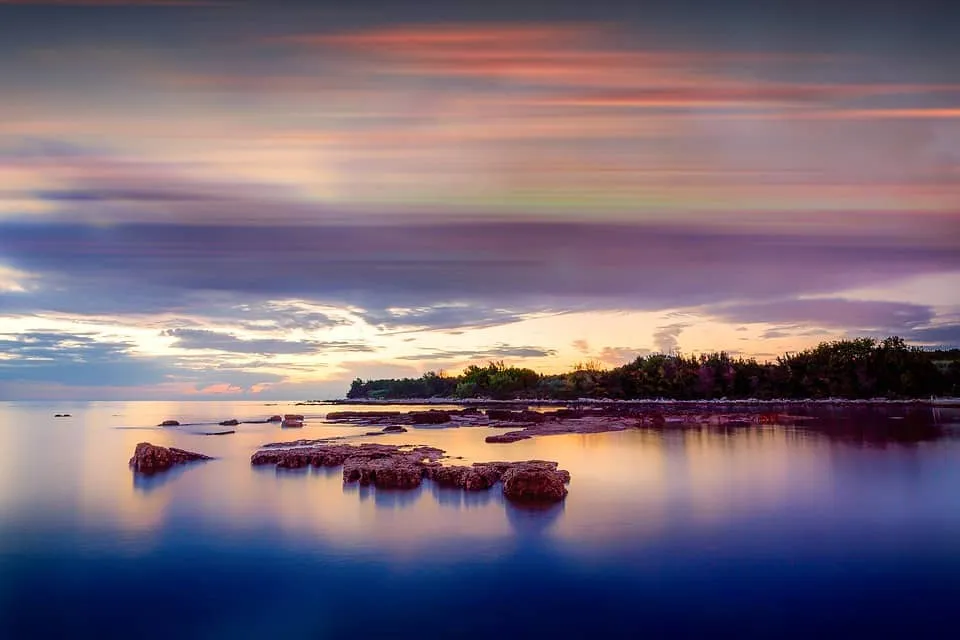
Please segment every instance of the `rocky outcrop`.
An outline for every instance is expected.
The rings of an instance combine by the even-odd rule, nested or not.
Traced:
[[[202,454],[175,448],[168,448],[145,442],[137,444],[133,457],[129,460],[129,464],[134,471],[146,474],[150,474],[167,470],[176,465],[196,461],[214,459],[209,456]]]
[[[280,415],[273,415],[266,420],[267,423],[278,423],[283,421],[283,417]]]
[[[352,426],[386,428],[433,425],[437,428],[486,427],[511,427],[517,430],[486,436],[487,443],[511,443],[534,437],[565,434],[588,434],[643,429],[719,427],[724,428],[748,427],[752,424],[795,424],[812,418],[802,416],[768,412],[758,413],[752,410],[729,412],[723,407],[709,403],[668,406],[657,403],[612,403],[608,406],[582,406],[576,403],[569,407],[543,412],[530,410],[526,404],[501,404],[486,409],[484,414],[475,405],[458,410],[439,410],[403,412],[397,411],[339,411],[326,414],[327,422],[348,424]],[[381,435],[384,431],[363,431],[364,436]]]
[[[390,425],[385,427],[380,431],[383,433],[403,433],[409,431],[402,426],[398,425]]]
[[[180,426],[180,423],[176,420],[163,420],[165,421],[161,422],[159,426],[163,427],[167,427]]]
[[[509,499],[520,502],[556,502],[562,500],[567,494],[566,484],[571,480],[568,472],[564,470],[557,470],[557,462],[539,461],[530,461],[523,463],[516,463],[504,471],[502,478],[504,495]]]
[[[386,457],[361,457],[357,456],[349,457],[343,462],[343,479],[345,483],[356,481],[363,486],[373,485],[379,488],[392,489],[410,489],[418,487],[422,481],[424,468],[418,459],[402,455]]]
[[[287,428],[298,428],[303,427],[304,421],[304,416],[299,414],[285,414],[282,421],[281,426]]]
[[[491,435],[485,438],[485,442],[490,443],[512,443],[517,441],[531,438],[532,436],[519,431],[515,431],[502,434]]]
[[[545,461],[475,463],[469,466],[445,466],[440,462],[445,456],[442,450],[426,446],[413,447],[376,444],[351,445],[343,444],[308,444],[294,447],[289,443],[276,443],[254,453],[250,460],[253,465],[274,464],[277,468],[327,467],[343,465],[343,483],[355,482],[386,489],[410,489],[419,487],[425,477],[442,486],[457,487],[470,491],[487,490],[502,480],[504,494],[508,499],[525,502],[551,502],[562,500],[567,492],[564,485],[570,481],[569,472],[557,470],[557,463]]]
[[[427,469],[427,477],[441,486],[458,487],[468,491],[476,491],[489,489],[500,480],[501,473],[495,466],[481,463],[470,466],[432,466]]]
[[[393,445],[365,444],[359,446],[340,444],[316,444],[311,446],[284,448],[269,446],[253,454],[251,461],[252,465],[275,464],[278,468],[327,467],[344,465],[344,482],[357,480],[364,484],[371,484],[384,488],[409,488],[419,485],[419,481],[412,478],[414,471],[421,477],[424,464],[438,460],[443,455],[443,451],[430,447],[402,447]]]

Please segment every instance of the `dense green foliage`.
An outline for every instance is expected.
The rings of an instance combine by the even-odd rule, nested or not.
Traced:
[[[812,349],[779,357],[775,362],[760,363],[753,359],[733,358],[723,352],[693,356],[656,354],[639,357],[632,362],[610,370],[586,365],[564,374],[540,375],[530,369],[505,366],[503,362],[491,362],[485,367],[470,365],[461,376],[446,376],[430,372],[417,379],[354,380],[347,395],[351,399],[403,399],[441,397],[506,399],[566,399],[589,398],[629,399],[664,398],[685,400],[729,398],[914,398],[957,394],[960,389],[960,351],[931,351],[907,345],[901,338],[892,337],[881,341],[870,338],[825,342]]]

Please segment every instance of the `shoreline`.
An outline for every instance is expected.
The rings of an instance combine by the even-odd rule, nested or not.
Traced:
[[[471,398],[465,399],[447,398],[391,399],[352,399],[312,400],[297,402],[296,406],[330,406],[353,405],[376,406],[443,405],[470,407],[499,406],[545,406],[566,407],[570,406],[637,407],[649,406],[654,407],[703,407],[720,408],[730,406],[739,407],[762,406],[766,407],[785,406],[904,406],[916,405],[935,407],[960,407],[960,398],[945,397],[940,398],[888,399],[884,398],[862,399],[829,398],[819,399],[728,399],[694,400],[648,399],[626,400],[583,398],[575,400],[540,399],[522,399],[500,400]]]

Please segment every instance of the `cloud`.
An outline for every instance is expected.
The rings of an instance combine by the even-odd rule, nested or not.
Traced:
[[[741,322],[793,325],[806,328],[813,327],[852,330],[877,330],[902,331],[931,322],[935,316],[934,310],[928,306],[900,302],[851,300],[840,298],[815,298],[811,299],[777,300],[729,305],[707,310],[712,316],[727,322]],[[763,335],[768,338],[781,337],[797,334],[774,328]]]
[[[678,351],[679,347],[678,339],[683,330],[689,327],[690,323],[675,323],[669,325],[658,327],[653,336],[653,342],[657,349],[660,353],[669,354]]]
[[[931,346],[943,348],[960,348],[960,323],[954,323],[913,329],[901,336],[909,341]]]
[[[160,358],[147,358],[132,356],[129,351],[131,344],[124,342],[99,341],[90,336],[48,332],[32,332],[0,337],[0,382],[38,382],[71,385],[113,386],[120,387],[160,384],[171,380],[174,370],[170,361]]]
[[[268,355],[317,353],[334,351],[343,352],[370,352],[375,350],[367,344],[344,341],[315,341],[309,340],[293,341],[278,339],[242,339],[230,334],[208,330],[176,328],[163,331],[160,335],[176,338],[173,346],[183,349],[203,349],[239,353]]]
[[[536,223],[456,223],[414,225],[271,227],[129,224],[106,226],[0,222],[0,261],[31,277],[31,291],[0,293],[0,313],[56,312],[98,315],[137,315],[175,312],[179,315],[225,314],[243,320],[241,305],[258,305],[267,300],[299,299],[317,305],[359,308],[375,325],[441,328],[503,324],[530,314],[603,309],[655,310],[707,305],[710,312],[734,322],[818,320],[830,311],[840,323],[845,317],[863,326],[863,317],[849,314],[863,305],[843,305],[843,316],[828,302],[765,303],[770,300],[852,289],[918,274],[958,271],[960,260],[955,249],[901,241],[797,234],[751,234],[646,224]],[[926,318],[921,309],[919,316],[894,316],[901,322]],[[736,307],[725,304],[732,300],[746,301]]]
[[[784,67],[794,65],[805,68],[834,70],[843,56],[832,54],[788,54],[773,50],[748,52],[689,49],[636,47],[636,34],[607,24],[544,23],[476,23],[401,25],[335,33],[305,33],[269,38],[269,42],[301,47],[331,49],[354,55],[353,64],[368,65],[380,74],[393,74],[406,78],[436,77],[490,83],[489,92],[503,91],[503,82],[539,90],[530,94],[510,96],[516,105],[583,109],[610,108],[699,110],[698,118],[750,117],[793,119],[955,118],[960,111],[952,108],[865,108],[854,101],[868,98],[909,96],[922,99],[926,94],[951,94],[960,91],[960,86],[951,83],[841,82],[788,82]],[[570,94],[542,91],[546,89],[585,90]],[[770,79],[770,70],[780,70],[780,79]],[[767,113],[754,114],[755,107],[766,107]],[[716,109],[717,113],[704,113],[703,109]],[[751,69],[744,79],[743,69]]]
[[[417,308],[395,308],[376,310],[366,310],[358,313],[365,321],[380,328],[409,330],[418,329],[429,329],[433,330],[479,328],[504,325],[522,320],[530,314],[517,311],[468,302],[456,304],[441,303],[432,306]]]
[[[236,367],[167,356],[146,356],[133,354],[133,343],[106,339],[91,333],[77,334],[39,331],[0,335],[0,397],[12,399],[43,397],[42,389],[53,386],[59,389],[57,397],[183,397],[212,386],[225,385],[245,393],[255,388],[283,381],[284,376],[264,371],[246,371]],[[82,391],[79,396],[72,392],[63,393],[67,387]]]
[[[403,25],[334,33],[307,33],[270,38],[269,42],[304,47],[346,50],[362,60],[373,60],[381,72],[417,76],[442,76],[517,82],[540,86],[655,86],[661,84],[708,82],[707,67],[718,68],[732,63],[773,64],[804,62],[823,62],[831,56],[744,52],[653,50],[625,47],[624,31],[607,25],[582,23],[480,23]]]
[[[651,349],[627,347],[613,347],[607,346],[602,349],[600,353],[596,356],[597,360],[607,365],[614,366],[619,366],[632,361],[641,356],[645,356],[651,353]]]
[[[181,7],[218,6],[230,4],[229,0],[0,0],[0,5],[27,6],[45,6],[52,7],[56,6],[73,7],[169,7],[173,8]]]
[[[587,340],[580,339],[572,342],[571,344],[574,348],[582,353],[589,353],[590,349],[589,344]]]
[[[419,354],[397,357],[396,360],[417,361],[450,360],[454,359],[463,360],[479,360],[509,358],[542,358],[556,355],[556,350],[530,346],[511,346],[502,343],[496,346],[484,349],[464,350],[449,350],[439,349],[425,350]]]

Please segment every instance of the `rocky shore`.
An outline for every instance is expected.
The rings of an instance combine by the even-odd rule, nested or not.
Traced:
[[[405,426],[466,427],[475,426],[501,428],[515,426],[516,430],[486,437],[487,443],[509,443],[538,436],[578,433],[600,433],[641,428],[712,426],[743,427],[761,424],[793,425],[810,418],[777,412],[705,412],[692,407],[664,412],[658,408],[618,406],[609,407],[565,408],[542,412],[522,409],[489,408],[483,411],[474,407],[457,410],[437,410],[404,412],[396,411],[340,411],[328,413],[326,419],[328,423],[383,427],[382,432],[394,431]]]
[[[129,461],[129,465],[135,472],[150,474],[165,471],[176,465],[183,464],[194,461],[209,460],[214,458],[202,454],[181,449],[164,447],[141,441],[136,447],[134,454]]]
[[[424,477],[442,486],[457,487],[467,491],[488,490],[500,481],[505,498],[518,502],[554,502],[562,500],[567,494],[566,484],[571,481],[568,471],[557,469],[557,462],[536,460],[520,462],[489,462],[450,466],[442,464],[446,452],[432,447],[371,444],[354,445],[321,443],[302,440],[294,443],[275,443],[267,445],[251,457],[251,464],[256,466],[272,464],[279,468],[328,467],[343,466],[343,483],[355,482],[386,489],[411,489],[420,486]]]
[[[714,408],[733,407],[862,406],[905,405],[960,406],[960,397],[905,398],[901,399],[882,398],[857,399],[837,398],[795,398],[761,399],[757,398],[696,400],[652,399],[619,400],[596,398],[584,398],[568,400],[550,399],[515,399],[497,400],[486,398],[435,398],[383,399],[357,398],[353,399],[313,400],[297,402],[296,406],[339,406],[343,405],[366,406],[407,406],[416,405],[472,407],[480,408],[489,407],[517,408],[530,406],[545,407],[695,407]]]

